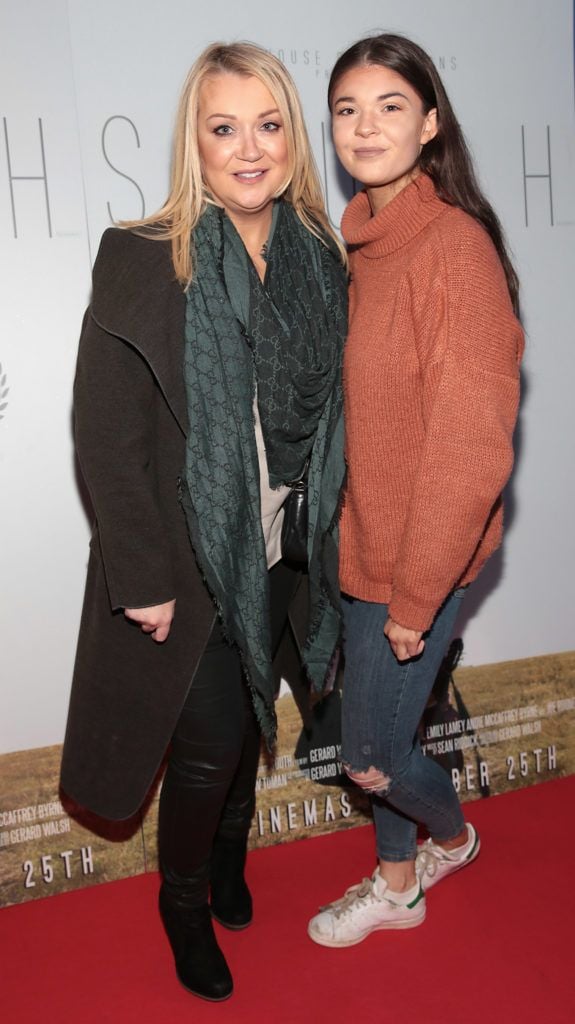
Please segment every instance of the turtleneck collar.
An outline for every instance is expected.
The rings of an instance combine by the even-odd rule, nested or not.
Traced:
[[[341,227],[346,244],[360,249],[363,256],[376,258],[388,255],[405,245],[446,209],[446,204],[438,198],[431,178],[425,174],[421,174],[373,216],[367,193],[363,190],[353,198],[344,212]]]

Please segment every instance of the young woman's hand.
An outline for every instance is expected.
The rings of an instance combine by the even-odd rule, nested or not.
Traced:
[[[124,614],[126,618],[140,625],[143,632],[151,635],[156,642],[161,643],[165,641],[169,634],[176,604],[175,599],[163,604],[143,608],[125,609]]]
[[[425,642],[422,638],[422,632],[414,630],[401,626],[388,616],[384,629],[384,633],[388,640],[395,656],[398,661],[402,661],[407,660],[421,654],[425,646]]]

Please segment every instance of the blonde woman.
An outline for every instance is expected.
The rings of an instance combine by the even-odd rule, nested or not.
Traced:
[[[276,735],[271,664],[297,587],[307,581],[311,626],[304,653],[308,675],[320,688],[340,637],[335,516],[343,474],[340,367],[346,325],[344,256],[328,225],[295,86],[279,61],[257,46],[246,44],[212,44],[193,65],[182,94],[175,141],[172,186],[167,202],[153,217],[105,232],[94,270],[93,297],[83,326],[75,387],[75,420],[78,455],[94,506],[95,524],[62,768],[62,786],[76,801],[105,818],[126,819],[140,808],[169,745],[168,764],[160,801],[159,849],[162,880],[159,909],[173,949],[178,977],[187,989],[209,1000],[225,999],[232,993],[232,978],[213,931],[212,915],[228,928],[241,929],[252,921],[252,900],[243,876],[261,734],[270,746]],[[308,574],[282,560],[281,531],[284,500],[307,466],[309,483]]]

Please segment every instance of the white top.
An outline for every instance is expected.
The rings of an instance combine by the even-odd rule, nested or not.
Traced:
[[[276,489],[272,489],[269,485],[269,474],[265,447],[256,395],[253,406],[256,442],[259,461],[261,517],[262,528],[265,544],[268,570],[282,558],[281,547],[281,532],[283,521],[283,505],[290,491],[288,486],[283,485]]]

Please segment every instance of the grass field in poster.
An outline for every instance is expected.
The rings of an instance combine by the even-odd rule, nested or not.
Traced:
[[[575,651],[476,667],[461,667],[454,672],[458,696],[449,689],[449,712],[422,731],[425,752],[447,764],[463,800],[479,799],[575,772]],[[156,837],[158,794],[157,790],[145,812],[129,822],[112,825],[98,821],[59,801],[58,778],[61,748],[56,746],[0,755],[0,906],[137,874],[157,867]],[[278,701],[279,735],[275,762],[262,757],[257,782],[257,809],[250,840],[252,847],[299,839],[369,822],[367,803],[354,789],[327,784],[339,772],[337,739],[322,734],[321,744],[314,745],[313,734],[304,757],[296,757],[296,748],[301,745],[302,719],[296,703],[288,691]]]

